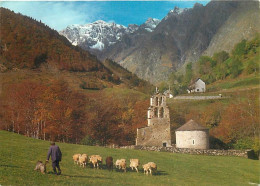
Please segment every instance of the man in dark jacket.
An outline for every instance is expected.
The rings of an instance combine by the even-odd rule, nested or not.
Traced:
[[[55,142],[51,142],[51,146],[50,147],[47,155],[47,159],[46,161],[48,162],[51,155],[52,163],[52,165],[54,173],[58,175],[62,174],[61,173],[61,170],[59,165],[59,161],[60,162],[62,158],[62,154],[59,147],[56,144],[55,146]],[[58,174],[56,171],[56,166],[58,170]]]

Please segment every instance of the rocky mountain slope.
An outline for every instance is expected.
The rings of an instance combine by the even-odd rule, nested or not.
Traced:
[[[229,52],[234,45],[244,39],[251,39],[256,33],[260,32],[260,28],[259,1],[211,1],[206,6],[196,3],[193,8],[187,9],[182,9],[176,8],[168,13],[161,21],[152,19],[148,19],[143,25],[129,25],[127,28],[113,23],[97,22],[83,26],[69,26],[60,33],[65,36],[74,44],[90,51],[98,57],[102,61],[108,58],[118,63],[141,78],[156,84],[168,78],[169,73],[183,69],[185,63],[190,62],[196,62],[201,55],[211,55],[216,52],[222,50]]]
[[[59,33],[64,36],[74,45],[79,46],[84,49],[92,51],[94,53],[99,54],[103,50],[107,48],[120,41],[124,35],[131,34],[139,30],[148,32],[152,32],[158,24],[159,24],[160,20],[151,18],[149,18],[145,23],[139,26],[135,24],[131,24],[127,27],[118,24],[112,23],[108,23],[104,21],[100,20],[88,24],[82,25],[71,25],[66,28]]]
[[[218,52],[224,50],[230,53],[235,44],[242,40],[243,39],[250,39],[255,36],[256,33],[259,33],[260,29],[260,19],[259,4],[257,7],[257,2],[253,3],[250,6],[249,4],[245,2],[246,3],[241,3],[239,7],[239,11],[236,11],[233,13],[231,15],[225,23],[220,27],[218,31],[211,40],[211,41],[208,47],[203,53],[203,55],[207,55],[211,56],[216,52]]]
[[[171,11],[158,25],[153,32],[141,36],[137,34],[127,35],[118,43],[104,50],[101,59],[109,58],[114,60],[140,77],[153,83],[157,83],[167,78],[169,73],[182,67],[185,62],[195,62],[206,49],[210,47],[208,50],[214,52],[217,47],[213,48],[216,44],[222,50],[228,50],[230,46],[240,41],[241,38],[253,37],[255,33],[260,31],[259,26],[256,22],[259,18],[258,2],[219,1],[213,1],[204,6],[200,4],[195,4],[193,8],[181,10],[177,8]],[[221,47],[226,41],[225,47]],[[230,39],[226,40],[227,36]],[[252,21],[246,22],[250,19]]]

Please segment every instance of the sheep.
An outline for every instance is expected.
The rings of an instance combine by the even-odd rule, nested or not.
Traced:
[[[83,155],[79,156],[79,162],[80,166],[85,167],[86,167],[88,159],[88,158],[87,154],[81,154]]]
[[[152,174],[152,173],[157,171],[157,166],[154,162],[150,162],[146,164],[150,165],[150,174]]]
[[[144,174],[148,175],[151,168],[152,167],[148,164],[144,164],[143,166],[144,172]]]
[[[102,168],[102,157],[99,155],[92,155],[92,157],[91,155],[89,159],[90,161],[93,165],[94,169],[96,166],[98,169],[101,165]]]
[[[108,170],[110,171],[112,169],[113,172],[113,158],[109,156],[109,157],[106,158],[106,165]]]
[[[81,154],[74,154],[73,157],[74,164],[78,164],[79,162],[79,156],[81,156]]]
[[[94,168],[98,165],[98,161],[96,157],[94,156],[90,156],[89,159],[90,163],[92,164]]]
[[[139,159],[130,159],[130,166],[133,171],[134,167],[138,173]]]
[[[121,160],[117,160],[115,164],[116,168],[118,168],[120,171],[120,169],[124,170],[125,173],[126,171],[126,160],[124,159],[119,159]]]

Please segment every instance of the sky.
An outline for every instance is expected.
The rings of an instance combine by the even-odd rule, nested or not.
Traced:
[[[128,24],[137,24],[139,25],[145,22],[148,18],[152,18],[163,19],[167,14],[171,10],[176,6],[180,8],[192,8],[196,2],[206,5],[210,0],[203,1],[199,0],[195,1],[181,1],[4,1],[0,2],[0,6],[7,8],[14,11],[14,12],[29,16],[39,21],[41,21],[50,27],[58,31],[65,29],[68,25],[77,24],[84,24],[91,23],[98,20],[103,20],[107,22],[114,22],[121,25],[128,26]]]

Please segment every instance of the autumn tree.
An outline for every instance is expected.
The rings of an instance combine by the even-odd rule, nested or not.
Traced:
[[[257,94],[248,94],[248,99],[246,100],[236,99],[236,102],[229,105],[223,113],[221,121],[218,127],[215,128],[212,132],[212,134],[220,139],[221,139],[226,143],[235,143],[239,140],[247,138],[254,138],[259,136],[259,128],[260,130],[259,121],[259,99]]]

